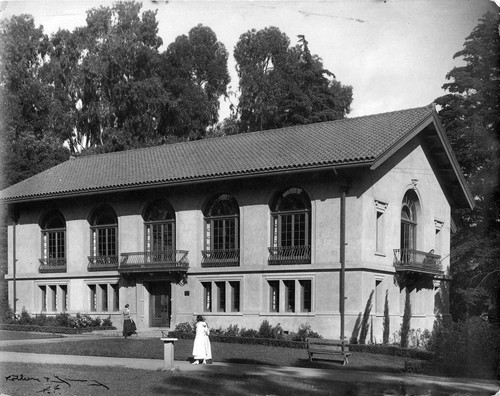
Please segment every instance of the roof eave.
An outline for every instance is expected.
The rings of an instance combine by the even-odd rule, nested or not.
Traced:
[[[436,133],[439,138],[455,176],[459,184],[465,200],[470,208],[473,209],[475,205],[473,197],[448,140],[443,127],[435,110],[433,110],[422,122],[410,131],[392,146],[378,157],[373,163],[370,169],[375,170],[384,163],[406,144],[424,130],[428,126],[433,123]]]
[[[123,191],[138,191],[152,188],[177,186],[196,183],[200,183],[213,182],[223,180],[245,179],[258,177],[319,171],[331,169],[339,170],[342,169],[362,167],[368,167],[373,164],[373,160],[360,160],[347,163],[332,163],[317,165],[312,165],[290,168],[280,169],[262,170],[251,172],[206,176],[194,178],[189,178],[156,182],[129,184],[117,186],[112,186],[87,190],[59,192],[49,194],[30,196],[24,196],[9,198],[0,198],[0,203],[7,204],[21,203],[43,201],[50,199],[58,199],[87,196],[113,193]]]

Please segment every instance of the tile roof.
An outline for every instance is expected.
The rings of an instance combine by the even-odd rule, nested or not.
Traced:
[[[246,175],[314,167],[371,163],[423,123],[431,119],[434,111],[430,106],[320,123],[201,140],[119,152],[73,158],[8,188],[0,192],[0,200],[8,202],[36,199],[134,187]]]

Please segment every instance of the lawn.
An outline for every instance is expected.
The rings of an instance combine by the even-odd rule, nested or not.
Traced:
[[[357,381],[344,382],[336,380],[334,375],[323,378],[301,378],[279,375],[256,375],[243,373],[239,375],[223,374],[214,376],[203,370],[186,372],[178,371],[169,372],[136,370],[118,367],[67,366],[59,365],[43,366],[23,363],[0,364],[0,371],[4,374],[0,380],[0,394],[20,396],[24,395],[51,394],[62,396],[79,395],[97,396],[108,395],[173,395],[177,396],[188,395],[250,395],[254,396],[265,395],[333,395],[337,396],[358,395],[418,395],[449,396],[451,388],[445,388],[431,384],[423,386],[390,382],[368,383]],[[470,396],[469,392],[453,389],[453,395]],[[492,392],[481,392],[474,395],[487,396]]]
[[[351,356],[349,366],[343,366],[340,359],[316,360],[309,362],[307,353],[305,349],[300,349],[254,345],[212,342],[213,361],[232,363],[240,363],[319,368],[370,370],[370,371],[401,372],[404,368],[404,362],[410,359],[395,356],[381,355],[365,353],[355,353]],[[64,342],[27,344],[23,345],[1,346],[0,350],[31,353],[121,357],[155,359],[163,359],[163,344],[160,339],[152,338],[139,338],[133,337],[126,340],[118,337],[105,337],[98,339],[74,338],[69,337]],[[192,356],[192,340],[179,339],[175,344],[175,360],[189,360]]]

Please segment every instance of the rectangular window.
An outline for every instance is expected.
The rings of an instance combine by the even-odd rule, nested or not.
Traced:
[[[106,284],[101,284],[100,286],[99,284],[100,290],[100,302],[101,304],[100,305],[101,311],[108,311],[108,293],[107,289],[108,285]]]
[[[203,310],[206,312],[211,312],[212,310],[212,295],[211,282],[203,282],[202,284],[204,295],[204,302],[203,300],[204,305]]]
[[[56,312],[57,310],[57,288],[55,285],[51,285],[50,287],[49,285],[50,293],[50,309],[52,312]]]
[[[273,312],[279,312],[279,281],[269,281],[270,299],[270,311]]]
[[[45,286],[40,286],[41,294],[41,310],[42,312],[46,312],[47,310],[47,287]]]
[[[97,309],[97,294],[96,285],[89,285],[90,297],[90,302],[89,300],[90,306],[90,311],[96,311]]]
[[[117,227],[104,227],[98,228],[96,227],[92,229],[92,252],[94,256],[117,256]]]
[[[112,287],[112,289],[113,297],[112,295],[113,303],[113,311],[115,311],[115,312],[120,310],[119,293],[119,286],[118,284],[114,284],[110,286]]]
[[[304,312],[311,312],[312,304],[311,299],[312,293],[311,280],[300,280],[299,283],[301,290],[301,311]]]
[[[289,312],[295,312],[295,280],[286,280],[282,283],[284,283],[285,291],[286,311]]]
[[[231,293],[231,311],[234,312],[239,312],[240,310],[240,282],[236,281],[232,282],[229,282]]]
[[[61,310],[62,312],[66,312],[68,309],[68,300],[67,285],[61,285],[60,288],[60,292],[61,296],[60,301],[61,299]]]
[[[376,252],[378,252],[382,253],[385,251],[384,246],[384,229],[383,212],[377,211],[376,216]]]
[[[441,229],[436,228],[435,231],[435,248],[434,253],[438,255],[441,255],[442,253],[442,234]]]
[[[226,308],[225,309],[226,303],[226,297],[225,282],[216,282],[215,285],[216,285],[217,295],[217,311],[220,312],[225,312]]]
[[[375,314],[378,315],[383,315],[384,310],[385,298],[384,292],[382,286],[382,280],[376,280],[375,283]]]

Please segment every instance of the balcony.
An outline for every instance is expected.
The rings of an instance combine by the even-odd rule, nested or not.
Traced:
[[[409,249],[394,249],[394,265],[396,269],[396,272],[407,272],[422,273],[434,275],[439,275],[443,274],[443,271],[441,263],[441,256],[429,252],[425,252]]]
[[[201,266],[206,268],[207,267],[226,267],[239,266],[240,254],[239,249],[222,249],[218,250],[202,250],[202,259]]]
[[[118,266],[118,256],[116,255],[109,256],[105,255],[100,256],[88,256],[88,271],[102,271],[117,270]]]
[[[67,270],[66,259],[64,258],[50,258],[48,259],[39,259],[40,264],[39,268],[39,272],[42,273],[59,273],[66,272]]]
[[[118,267],[118,272],[122,273],[159,272],[186,272],[189,268],[188,256],[188,251],[182,250],[169,250],[165,251],[137,252],[121,253],[121,260]]]
[[[290,246],[288,247],[268,247],[269,252],[268,263],[270,265],[288,265],[307,264],[311,263],[311,246]]]

